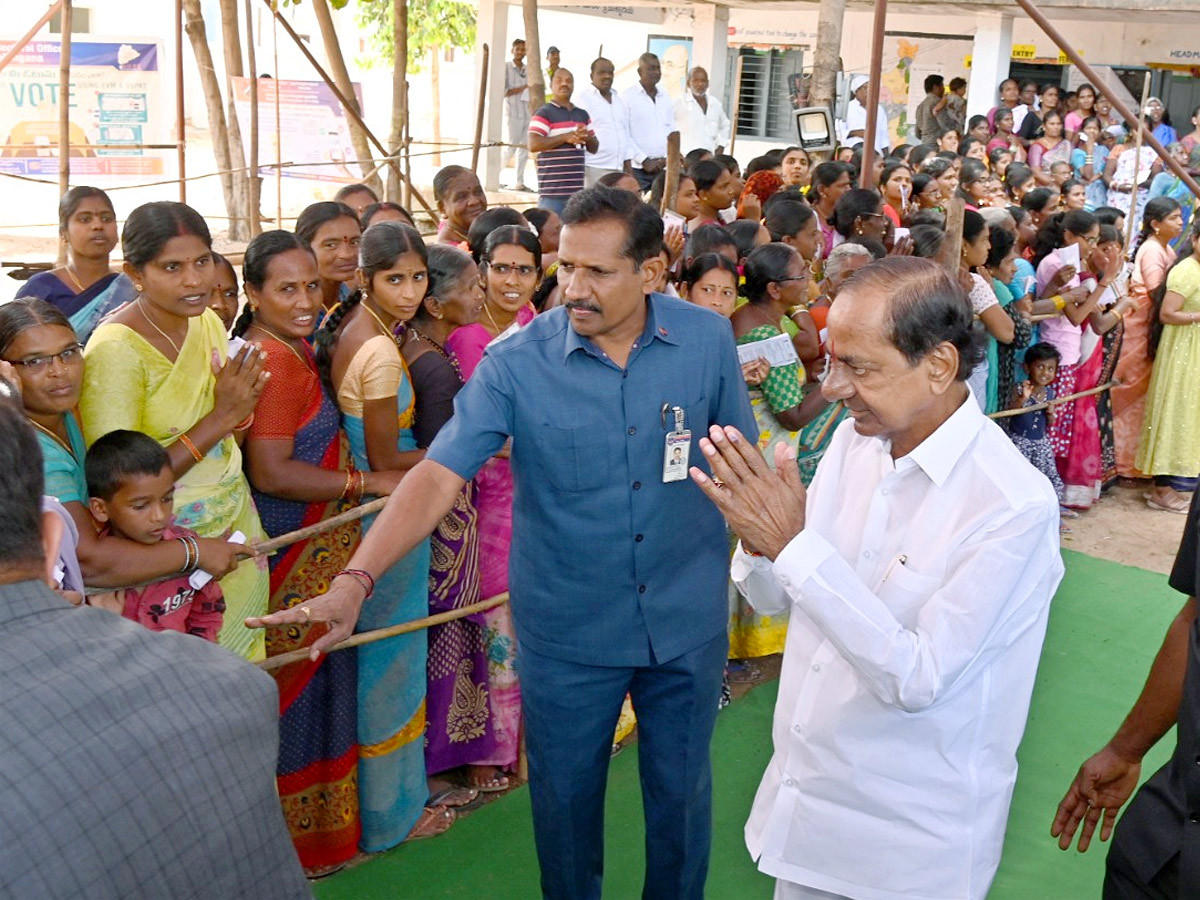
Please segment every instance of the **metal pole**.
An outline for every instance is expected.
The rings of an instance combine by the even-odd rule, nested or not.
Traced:
[[[1080,71],[1087,80],[1102,94],[1109,100],[1113,108],[1131,125],[1135,123],[1139,130],[1145,130],[1141,117],[1133,115],[1122,102],[1104,83],[1099,76],[1074,49],[1046,18],[1031,0],[1016,0],[1017,4],[1024,10]],[[1145,135],[1145,143],[1152,147],[1167,167],[1183,181],[1196,197],[1200,198],[1200,185],[1165,149],[1152,133],[1147,131]]]
[[[73,9],[71,0],[65,0],[62,7],[61,20],[60,61],[60,71],[58,101],[59,135],[59,196],[65,195],[70,185],[70,157],[71,153],[70,130],[70,80]],[[59,241],[58,265],[64,265],[67,261],[67,247],[65,241]]]
[[[24,34],[0,59],[0,70],[2,70],[19,54],[36,35],[39,30],[59,11],[63,4],[64,0],[56,0],[47,10],[31,29]]]
[[[874,160],[876,154],[875,141],[878,113],[883,45],[886,21],[887,0],[876,0],[874,10],[872,42],[868,88],[868,100],[866,112],[866,123],[863,138],[863,151],[860,175],[860,188],[874,188],[871,184]]]
[[[1138,210],[1138,173],[1140,169],[1140,154],[1146,129],[1139,126],[1135,140],[1135,152],[1133,174],[1134,181],[1131,187],[1130,208],[1126,221],[1126,230],[1124,247],[1127,255],[1132,251],[1133,232]],[[1139,113],[1144,111],[1148,101],[1151,83],[1151,75],[1148,70],[1144,76],[1144,83]]]
[[[485,42],[482,46],[482,64],[480,70],[481,74],[477,108],[477,116],[471,165],[471,170],[477,173],[477,169],[481,146],[487,88],[489,73],[489,45]]]
[[[175,0],[175,57],[177,140],[179,202],[186,203],[185,116],[184,93],[183,56],[184,16],[182,0]]]

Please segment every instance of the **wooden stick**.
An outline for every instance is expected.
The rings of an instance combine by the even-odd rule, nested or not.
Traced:
[[[355,105],[348,100],[306,45],[305,42],[270,0],[264,0],[276,20],[283,28],[340,103],[344,111],[362,130],[368,140],[387,161],[399,177],[403,178],[400,162],[391,156],[386,148],[366,125]],[[438,215],[421,194],[410,184],[413,195],[429,215],[437,219]]]
[[[283,168],[281,130],[281,114],[280,97],[278,84],[279,72],[278,39],[278,20],[275,14],[275,7],[272,3],[272,11],[273,65],[274,73],[272,84],[274,103],[276,161],[275,179],[277,196],[276,213],[276,228],[281,230],[283,226],[282,205],[282,178]]]
[[[262,232],[261,198],[262,180],[258,172],[260,131],[257,65],[253,19],[252,0],[244,0],[244,12],[246,19],[245,29],[249,83],[249,134],[248,159],[250,198],[250,234],[252,238]]]
[[[178,194],[180,203],[186,203],[187,188],[186,165],[186,116],[183,63],[184,12],[182,0],[176,0],[174,16],[175,40],[175,104],[177,137]]]
[[[496,596],[462,608],[383,628],[356,634],[330,648],[328,653],[376,642],[392,637],[410,633],[455,620],[500,606],[509,601],[509,594],[506,592]],[[256,662],[257,666],[268,671],[273,670],[295,662],[308,660],[310,651],[306,646]]]
[[[878,151],[875,145],[878,120],[882,55],[886,24],[887,0],[875,0],[873,23],[873,31],[868,79],[868,95],[865,127],[863,137],[860,179],[860,188],[866,189],[874,188],[873,177],[873,164]]]
[[[674,131],[668,136],[666,155],[666,161],[663,190],[660,206],[660,215],[673,208],[677,195],[681,165],[680,145],[681,137],[679,131]]]
[[[35,24],[0,58],[0,70],[2,70],[20,53],[37,34],[44,25],[59,11],[63,4],[63,0],[55,0]]]
[[[1139,187],[1138,174],[1140,167],[1140,154],[1146,129],[1142,116],[1148,101],[1151,82],[1151,76],[1148,70],[1144,77],[1144,83],[1138,121],[1138,126],[1135,141],[1135,152],[1133,172],[1133,178],[1134,182],[1131,188],[1130,207],[1129,213],[1126,218],[1125,252],[1128,256],[1132,249],[1133,231],[1137,215]]]
[[[58,104],[59,174],[59,196],[65,195],[70,187],[70,79],[73,13],[72,0],[65,0],[62,6],[61,16],[60,63]],[[67,261],[67,245],[65,241],[59,241],[58,265],[65,265]]]
[[[381,497],[314,524],[253,545],[258,554],[268,555],[281,548],[306,539],[314,535],[328,531],[347,523],[355,521],[383,509],[388,497]]]
[[[956,278],[963,263],[962,262],[963,225],[965,214],[965,208],[964,201],[956,195],[947,200],[945,213],[946,217],[945,238],[937,260]]]
[[[477,172],[478,163],[480,154],[484,121],[486,95],[489,73],[488,69],[489,61],[489,44],[483,43],[482,50],[480,85],[477,106],[477,114],[471,165],[472,172]]]
[[[731,131],[729,145],[726,151],[729,155],[733,155],[737,134],[738,122],[740,110],[740,93],[742,82],[745,57],[739,53],[736,64],[734,85],[732,101]]]
[[[988,415],[993,419],[1006,418],[1046,409],[1081,398],[1101,393],[1119,385],[1119,381],[1113,380],[1107,383],[1088,390],[1070,394],[1050,401],[1021,408],[1004,410]]]

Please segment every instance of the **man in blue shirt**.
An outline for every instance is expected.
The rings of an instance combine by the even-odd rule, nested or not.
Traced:
[[[514,500],[509,590],[517,636],[534,821],[544,897],[550,900],[599,900],[603,862],[603,800],[612,738],[624,696],[629,692],[639,719],[639,757],[646,815],[647,857],[643,897],[649,900],[702,899],[711,833],[711,774],[709,751],[726,653],[728,546],[723,518],[674,461],[677,446],[693,464],[704,465],[696,443],[711,424],[732,424],[750,434],[756,430],[728,322],[716,313],[652,292],[661,275],[662,219],[628,193],[599,186],[576,194],[564,211],[558,269],[565,303],[491,349],[455,401],[455,415],[431,446],[426,459],[405,476],[350,564],[376,578],[435,528],[469,478],[511,438]],[[313,646],[314,655],[350,635],[364,599],[366,577],[336,577],[328,594],[250,624],[327,621],[332,630]]]

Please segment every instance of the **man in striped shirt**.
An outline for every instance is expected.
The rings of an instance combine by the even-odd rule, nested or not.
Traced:
[[[536,162],[539,193],[539,207],[561,214],[569,197],[584,188],[586,158],[585,151],[595,153],[599,146],[587,111],[570,103],[574,85],[572,73],[563,67],[555,71],[551,84],[552,99],[535,113],[529,124],[529,151],[537,154]]]

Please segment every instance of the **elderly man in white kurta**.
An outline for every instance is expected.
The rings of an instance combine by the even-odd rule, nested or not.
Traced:
[[[730,141],[731,123],[719,100],[708,94],[709,78],[706,70],[701,67],[694,67],[689,74],[686,91],[675,103],[675,114],[676,126],[680,133],[680,149],[685,154],[693,149],[702,148],[713,153],[723,153]]]
[[[1016,751],[1023,732],[1053,593],[1063,574],[1058,542],[1058,508],[1054,491],[970,397],[965,380],[981,354],[969,304],[955,280],[929,259],[891,258],[861,268],[842,290],[827,320],[831,361],[822,392],[845,403],[852,419],[840,425],[806,495],[796,469],[795,450],[779,445],[772,473],[753,444],[732,430],[713,429],[700,447],[712,464],[715,482],[693,468],[692,477],[719,507],[742,540],[733,562],[734,580],[760,611],[791,609],[773,732],[774,751],[745,828],[746,843],[761,871],[776,878],[776,900],[984,900],[997,868],[1017,769]]]

